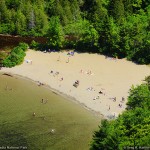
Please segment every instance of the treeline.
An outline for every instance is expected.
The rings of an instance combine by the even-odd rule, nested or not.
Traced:
[[[95,52],[99,52],[108,55],[120,58],[125,57],[138,63],[150,63],[150,53],[149,49],[150,45],[150,0],[82,0],[0,0],[0,33],[7,34],[19,35],[24,36],[44,36],[48,38],[48,42],[47,45],[51,48],[59,49],[64,48],[74,48],[81,51]]]
[[[128,98],[127,106],[126,111],[115,120],[110,121],[106,120],[102,121],[98,131],[95,132],[93,136],[93,140],[91,144],[91,150],[116,150],[137,149],[145,149],[149,147],[150,147],[150,76],[145,79],[146,83],[143,84],[136,87],[132,87],[130,91],[130,94]]]

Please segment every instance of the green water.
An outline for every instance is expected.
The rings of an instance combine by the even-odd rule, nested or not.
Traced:
[[[22,146],[26,149],[31,150],[89,150],[89,144],[92,138],[93,131],[97,129],[101,118],[96,117],[90,112],[80,106],[80,105],[73,102],[51,92],[48,88],[40,87],[36,84],[28,80],[23,79],[16,77],[11,77],[4,75],[0,74],[0,147],[12,146],[18,148],[20,145],[20,149],[23,149]],[[44,104],[40,101],[44,98]],[[35,112],[35,116],[33,116],[33,112]],[[45,103],[46,99],[48,103]],[[50,132],[53,130],[54,128],[54,132]]]

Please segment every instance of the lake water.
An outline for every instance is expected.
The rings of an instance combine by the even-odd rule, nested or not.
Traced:
[[[100,118],[99,118],[89,111],[85,109],[78,104],[70,100],[64,98],[52,92],[48,88],[36,86],[37,84],[26,79],[22,79],[19,77],[12,77],[0,74],[0,149],[3,145],[4,149],[6,146],[10,147],[14,147],[22,149],[35,150],[89,150],[89,144],[92,139],[93,132],[98,129],[98,126],[100,122]],[[35,115],[32,114],[35,113]]]

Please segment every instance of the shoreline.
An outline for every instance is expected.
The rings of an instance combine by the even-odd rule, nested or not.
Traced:
[[[100,118],[101,119],[108,119],[104,117],[104,115],[99,112],[97,112],[92,109],[88,107],[83,103],[79,103],[81,102],[76,99],[77,98],[71,97],[71,96],[61,92],[56,89],[53,88],[49,85],[43,84],[45,85],[41,85],[43,89],[44,88],[45,88],[49,90],[53,93],[60,96],[61,97],[62,97],[73,102],[74,103],[75,103],[79,105],[84,109],[88,110],[89,111],[95,116]],[[8,72],[1,72],[1,75],[4,75],[9,74],[7,75],[13,78],[17,78],[15,79],[19,78],[23,80],[26,80],[32,82],[38,86],[38,81],[36,81],[33,79],[17,74],[15,74]]]
[[[150,68],[145,65],[137,65],[132,62],[122,59],[105,58],[105,56],[96,54],[82,53],[77,53],[75,52],[74,56],[68,56],[68,52],[58,52],[44,53],[39,51],[27,50],[25,60],[21,65],[10,68],[3,68],[0,72],[7,73],[22,77],[26,79],[30,80],[36,83],[43,83],[53,92],[77,103],[86,109],[107,119],[115,118],[125,110],[129,90],[133,84],[135,86],[141,84],[145,77],[145,76],[150,75]],[[78,80],[80,81],[80,85],[77,87],[73,86],[74,82]],[[121,102],[122,97],[124,97],[126,101]],[[103,93],[99,93],[100,90]]]

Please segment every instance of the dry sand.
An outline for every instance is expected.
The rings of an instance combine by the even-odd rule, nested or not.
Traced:
[[[23,64],[12,68],[3,68],[0,72],[4,72],[20,75],[31,79],[35,81],[39,81],[49,86],[58,91],[74,98],[81,104],[94,111],[95,112],[100,113],[107,117],[115,114],[116,116],[125,110],[128,93],[131,86],[141,84],[143,79],[150,74],[150,68],[145,65],[137,65],[124,59],[118,59],[116,60],[108,58],[106,59],[103,55],[83,53],[82,54],[76,53],[72,56],[68,57],[67,52],[57,52],[45,53],[37,51],[28,50]],[[78,79],[80,83],[76,89],[73,84]],[[120,102],[123,96],[125,98],[125,102]],[[112,97],[116,97],[116,102],[113,101]],[[100,89],[104,94],[99,94]],[[25,60],[32,60],[32,63],[27,61]],[[86,73],[91,71],[92,75]],[[87,89],[93,87],[92,91]],[[117,105],[122,104],[121,108]],[[69,63],[66,63],[68,60],[69,57]],[[54,74],[59,71],[59,74]],[[63,79],[61,82],[61,77]],[[53,71],[53,73],[50,72]]]

